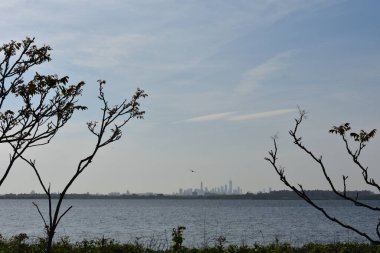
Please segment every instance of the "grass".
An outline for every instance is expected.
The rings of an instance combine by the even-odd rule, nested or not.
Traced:
[[[362,243],[353,243],[316,244],[312,243],[299,247],[295,247],[285,243],[285,244],[274,243],[269,245],[239,246],[233,244],[227,245],[220,243],[212,247],[196,248],[187,248],[182,246],[182,241],[173,238],[173,244],[165,249],[156,249],[137,243],[120,243],[110,239],[86,240],[79,242],[73,243],[67,238],[62,238],[53,245],[53,253],[60,253],[66,252],[75,253],[322,253],[326,252],[343,253],[357,253],[361,252],[370,253],[380,253],[380,246]],[[41,239],[29,243],[27,234],[20,234],[7,239],[0,237],[0,253],[41,253],[45,251],[45,241]]]

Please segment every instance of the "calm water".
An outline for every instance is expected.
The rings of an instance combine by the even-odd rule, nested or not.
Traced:
[[[251,245],[255,243],[265,244],[273,242],[276,238],[281,242],[288,242],[294,245],[301,245],[308,242],[329,242],[354,240],[365,241],[361,237],[330,222],[318,212],[300,200],[289,201],[267,200],[109,200],[67,200],[65,205],[74,205],[73,209],[64,217],[57,233],[57,237],[69,236],[74,241],[85,239],[94,239],[103,237],[115,239],[122,242],[126,242],[138,240],[142,243],[165,244],[170,243],[172,228],[181,225],[185,226],[185,245],[190,246],[213,245],[217,236],[224,235],[229,243],[246,244]],[[33,237],[43,236],[43,226],[41,218],[32,204],[32,200],[0,200],[0,234],[9,236],[23,232]],[[319,201],[324,206],[337,217],[341,217],[345,221],[373,234],[380,215],[354,206],[344,201]],[[35,200],[43,211],[48,203],[43,200]],[[371,203],[380,205],[380,202],[372,201]]]

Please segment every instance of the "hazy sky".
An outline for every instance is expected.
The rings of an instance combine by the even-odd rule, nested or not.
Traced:
[[[173,193],[180,188],[199,187],[201,180],[208,188],[225,184],[230,179],[245,190],[254,192],[266,189],[284,189],[273,169],[264,159],[272,144],[270,136],[279,133],[279,162],[285,166],[290,182],[301,183],[306,189],[327,188],[319,168],[292,144],[287,131],[293,127],[298,105],[310,112],[301,130],[305,144],[318,154],[323,154],[329,172],[337,185],[342,186],[341,174],[349,175],[348,189],[364,189],[359,169],[352,166],[338,137],[328,134],[329,127],[350,121],[354,129],[380,128],[380,1],[307,0],[227,1],[124,1],[120,0],[96,1],[31,1],[1,0],[0,5],[0,32],[1,43],[22,39],[26,36],[36,37],[37,45],[49,44],[53,49],[53,61],[32,71],[70,76],[72,82],[86,81],[87,85],[80,101],[91,109],[78,113],[67,127],[63,129],[50,145],[34,149],[28,156],[36,159],[45,182],[51,182],[52,191],[60,191],[74,171],[78,160],[89,153],[96,139],[88,133],[85,122],[100,118],[96,79],[107,79],[106,92],[111,104],[131,96],[136,87],[144,88],[150,96],[141,103],[147,114],[144,120],[135,120],[128,125],[121,141],[102,150],[88,169],[73,185],[71,192],[107,193],[117,191]],[[0,193],[42,191],[30,168],[18,161],[2,188]],[[369,144],[362,157],[372,176],[380,180],[379,159],[380,137]],[[6,148],[0,147],[1,154],[0,163],[5,164],[8,158]]]

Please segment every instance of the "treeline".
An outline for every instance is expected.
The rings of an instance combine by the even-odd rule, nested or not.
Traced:
[[[256,194],[248,193],[249,198],[258,199],[264,199],[285,200],[287,199],[292,200],[301,199],[295,192],[286,190],[281,190],[279,191],[273,191],[266,193],[261,192]],[[320,200],[337,200],[342,199],[338,195],[331,191],[323,190],[304,190],[311,199]],[[360,191],[347,191],[346,196],[357,199],[366,200],[380,200],[380,194],[376,194],[370,191],[366,190]]]
[[[278,191],[249,193],[238,195],[228,195],[212,194],[193,196],[186,196],[158,194],[93,194],[85,193],[81,194],[77,193],[66,194],[65,198],[70,199],[239,199],[284,200],[296,200],[301,198],[297,194],[292,191],[284,190],[280,190]],[[311,199],[320,200],[337,200],[342,199],[331,191],[323,190],[309,190],[305,191]],[[347,191],[346,195],[355,199],[368,200],[380,200],[380,194],[376,194],[370,191],[363,190],[361,191]],[[45,199],[47,195],[38,193],[26,193],[14,194],[4,194],[0,195],[0,199]],[[60,198],[58,193],[51,193],[51,197],[54,199]]]

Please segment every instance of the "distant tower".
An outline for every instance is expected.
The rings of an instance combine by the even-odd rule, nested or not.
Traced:
[[[202,194],[204,192],[203,187],[203,182],[201,180],[200,188]]]
[[[233,193],[233,188],[232,181],[230,178],[229,183],[229,188],[228,193],[231,194]]]

